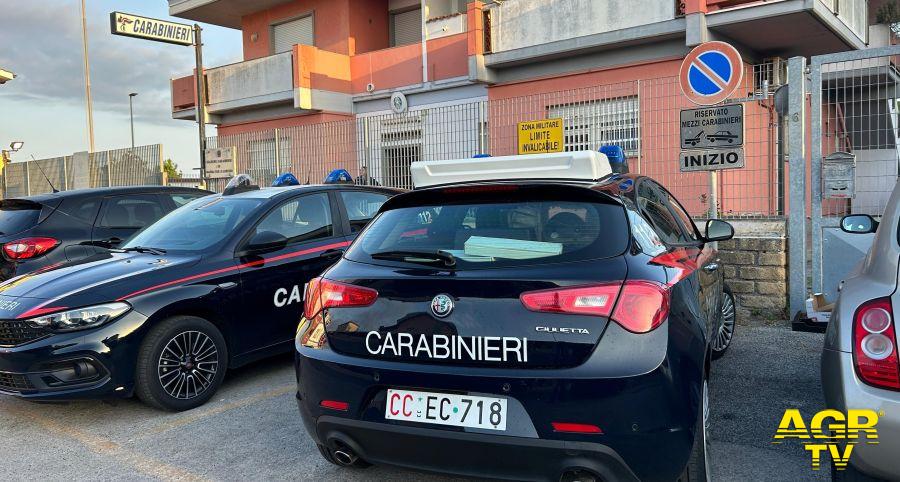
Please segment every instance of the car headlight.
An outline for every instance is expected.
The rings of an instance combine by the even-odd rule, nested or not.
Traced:
[[[123,302],[113,302],[54,313],[25,320],[30,324],[39,328],[47,328],[57,331],[72,331],[95,327],[120,317],[131,309],[130,304]]]

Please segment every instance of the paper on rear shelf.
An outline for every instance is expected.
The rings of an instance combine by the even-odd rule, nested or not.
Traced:
[[[419,161],[411,163],[410,172],[415,188],[471,182],[505,180],[544,179],[597,180],[613,173],[607,156],[597,151],[575,151],[570,152],[493,157],[430,161]]]
[[[464,243],[464,251],[466,255],[504,258],[509,259],[528,259],[552,256],[562,254],[562,244],[556,243],[499,238],[472,236]]]

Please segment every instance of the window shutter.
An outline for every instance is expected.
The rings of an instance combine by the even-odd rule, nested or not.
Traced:
[[[416,43],[422,40],[421,8],[391,15],[393,31],[393,46],[398,46]]]
[[[273,53],[278,53],[290,51],[295,44],[314,45],[313,26],[313,18],[311,15],[301,18],[272,26],[272,39]]]

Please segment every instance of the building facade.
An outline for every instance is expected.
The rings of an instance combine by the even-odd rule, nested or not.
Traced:
[[[410,188],[409,165],[416,161],[471,157],[475,153],[517,154],[517,123],[558,117],[563,120],[565,150],[595,149],[611,143],[624,147],[632,170],[661,180],[694,217],[703,218],[711,212],[734,221],[739,238],[721,245],[726,277],[737,295],[740,311],[783,318],[787,305],[787,246],[785,221],[789,214],[787,120],[777,105],[775,91],[787,83],[787,59],[896,44],[889,27],[873,23],[883,0],[314,0],[168,0],[171,15],[242,30],[244,61],[206,69],[208,122],[218,125],[218,135],[209,139],[209,146],[232,151],[239,171],[248,172],[265,184],[282,171],[292,171],[303,181],[318,182],[333,168],[346,168],[360,181]],[[856,198],[823,201],[823,210],[833,217],[848,212],[879,212],[898,174],[900,130],[896,58],[880,58],[832,65],[823,75],[821,136],[823,157],[839,151],[851,151],[857,160]],[[680,90],[677,73],[686,54],[695,46],[710,40],[726,41],[739,49],[744,61],[742,83],[729,101],[743,105],[745,168],[720,172],[714,184],[707,172],[680,172],[680,110],[693,107]],[[193,76],[172,79],[173,118],[194,120],[197,100]],[[812,141],[807,128],[807,152]]]
[[[242,30],[244,61],[206,69],[208,122],[218,125],[218,136],[210,140],[211,147],[234,148],[239,170],[252,172],[265,183],[287,169],[315,182],[331,168],[341,167],[382,184],[409,187],[409,163],[416,161],[470,156],[477,153],[516,154],[516,123],[547,118],[563,118],[567,150],[595,149],[604,144],[620,144],[632,160],[632,169],[656,177],[671,187],[695,216],[709,211],[709,198],[718,199],[717,210],[724,215],[777,216],[785,214],[782,120],[775,111],[770,93],[786,81],[786,58],[865,48],[869,44],[888,41],[888,32],[868,29],[875,2],[863,0],[516,0],[467,2],[460,0],[168,0],[172,15]],[[677,74],[682,60],[692,47],[706,40],[724,40],[738,47],[746,63],[743,84],[734,97],[760,99],[744,103],[746,168],[722,174],[715,197],[704,174],[678,172],[678,111],[690,106],[678,87]],[[172,79],[173,118],[194,120],[196,100],[193,76]]]

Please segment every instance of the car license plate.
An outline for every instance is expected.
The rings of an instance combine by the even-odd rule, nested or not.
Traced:
[[[500,397],[485,397],[403,390],[388,389],[385,419],[399,420],[502,431],[506,429],[507,399]]]

